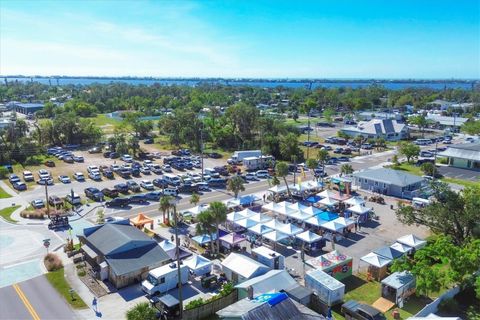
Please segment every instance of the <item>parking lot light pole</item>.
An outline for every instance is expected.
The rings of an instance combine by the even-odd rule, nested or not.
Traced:
[[[180,319],[182,319],[183,313],[183,307],[182,286],[181,272],[180,265],[180,249],[179,251],[180,243],[178,233],[178,221],[176,205],[177,205],[177,200],[178,199],[174,198],[170,201],[170,205],[173,207],[175,230],[176,257],[177,263],[178,280],[178,284],[179,292],[178,290],[179,303],[180,315]]]
[[[45,180],[45,193],[46,201],[47,215],[49,219],[50,217],[50,209],[48,199],[49,201],[48,196],[48,187],[47,180]]]

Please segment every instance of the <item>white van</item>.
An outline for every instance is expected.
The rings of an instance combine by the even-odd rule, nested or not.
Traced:
[[[163,177],[164,181],[168,183],[169,185],[178,186],[181,184],[181,179],[177,175],[171,174],[164,174]]]
[[[66,201],[73,205],[80,205],[81,203],[81,199],[79,195],[75,193],[68,193],[65,199],[66,199]]]
[[[174,196],[174,197],[178,196],[178,189],[176,188],[166,188],[163,190],[163,194],[167,196]]]
[[[148,273],[147,278],[143,281],[141,286],[143,291],[150,295],[154,295],[160,293],[164,293],[178,286],[179,281],[177,267],[176,263],[171,263],[152,270]],[[181,280],[182,285],[188,282],[189,270],[187,266],[181,264],[180,268]]]

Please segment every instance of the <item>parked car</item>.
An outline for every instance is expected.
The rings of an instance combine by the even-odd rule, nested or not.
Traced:
[[[127,185],[129,190],[133,192],[140,192],[141,190],[141,189],[137,182],[133,181],[127,181]]]
[[[53,185],[54,183],[53,179],[49,177],[47,178],[45,178],[37,180],[37,184],[42,185]]]
[[[153,144],[154,143],[154,139],[152,138],[148,138],[144,140],[144,144]]]
[[[90,148],[88,151],[90,154],[99,153],[103,150],[102,149],[101,147],[92,147],[94,148]]]
[[[153,164],[151,168],[151,171],[156,174],[162,174],[162,170],[161,166],[157,164]]]
[[[369,150],[373,149],[373,146],[370,144],[362,144],[361,147],[363,149]]]
[[[34,177],[32,172],[30,171],[23,171],[23,177],[25,182],[34,181]]]
[[[152,182],[148,180],[143,180],[140,182],[140,186],[146,190],[154,190],[154,186]]]
[[[102,172],[103,176],[104,176],[109,179],[113,179],[114,177],[113,171],[109,170],[111,169],[107,169]]]
[[[68,176],[64,175],[60,175],[58,178],[60,182],[65,183],[63,184],[67,184],[71,182],[70,178]]]
[[[31,203],[31,205],[33,208],[38,209],[45,207],[44,201],[40,199],[36,199],[38,200],[33,200]]]
[[[116,171],[120,170],[120,166],[116,164],[112,164],[110,167],[110,170],[114,172],[118,172]]]
[[[59,197],[55,195],[51,195],[50,197],[49,195],[48,202],[49,204],[56,207],[61,206],[63,206],[64,203],[63,200]]]
[[[168,182],[163,179],[153,179],[152,184],[153,182],[153,185],[159,188],[163,188],[161,189],[168,187]]]
[[[148,167],[142,166],[144,167],[140,167],[140,172],[143,174],[147,174],[147,175],[151,174],[150,168]]]
[[[66,156],[68,157],[64,157],[63,160],[65,163],[74,163],[74,158],[70,156]]]
[[[222,158],[222,155],[218,153],[214,152],[208,154],[209,157],[214,159],[218,159]]]
[[[345,316],[346,320],[356,319],[361,320],[384,320],[387,318],[380,311],[370,305],[364,304],[358,302],[353,300],[346,301],[341,307],[341,311]]]
[[[40,179],[44,179],[51,178],[51,174],[46,170],[44,169],[42,169],[38,171],[38,174]]]
[[[121,184],[116,184],[114,187],[117,191],[123,193],[127,193],[129,192],[129,188],[127,184],[125,183],[119,183]]]
[[[74,179],[80,182],[81,182],[85,181],[85,177],[83,173],[81,172],[77,172],[73,174]]]
[[[199,191],[208,191],[210,190],[209,186],[207,182],[198,182],[197,184],[196,182]]]
[[[129,199],[129,203],[142,204],[144,204],[148,202],[145,196],[146,195],[140,194],[136,194],[138,195],[133,195],[128,198]]]
[[[110,158],[112,159],[116,159],[120,157],[119,153],[115,152],[111,152],[110,154]]]
[[[131,170],[127,168],[120,168],[117,172],[121,177],[126,179],[130,177],[131,173]]]
[[[44,162],[45,166],[50,167],[55,167],[55,162],[51,160],[48,160]]]
[[[338,161],[345,162],[347,162],[351,160],[349,159],[351,158],[342,156],[338,158]]]
[[[323,146],[321,149],[324,150],[331,151],[332,149],[332,147],[328,145]]]
[[[258,178],[269,178],[270,176],[267,170],[260,170],[256,172],[255,175]]]
[[[115,198],[119,196],[119,191],[117,189],[113,188],[105,188],[100,191],[105,195],[111,198]]]
[[[86,197],[91,199],[95,201],[102,202],[104,198],[104,196],[102,192],[98,189],[93,187],[89,187],[85,189],[84,190]]]
[[[122,156],[121,159],[123,161],[129,163],[133,162],[133,160],[132,156],[131,156],[127,154],[126,154]]]
[[[12,184],[16,182],[20,182],[22,180],[15,174],[11,174],[9,177],[9,182]]]
[[[89,172],[88,175],[90,179],[97,181],[101,180],[101,176],[99,172],[97,171],[91,171],[93,172]]]
[[[22,191],[27,190],[27,186],[26,183],[22,182],[23,181],[20,181],[12,183],[13,188],[17,190],[18,191]]]
[[[103,153],[103,157],[106,158],[111,158],[111,153],[113,152],[107,151]]]
[[[160,191],[151,191],[153,192],[146,193],[145,196],[146,200],[155,201],[159,201],[162,195],[162,192]]]
[[[68,193],[65,198],[66,201],[72,205],[81,205],[81,198],[78,194],[74,193]]]
[[[74,156],[73,159],[76,163],[77,162],[83,163],[84,161],[84,157],[82,156]]]
[[[122,208],[129,205],[130,201],[129,198],[116,198],[109,201],[108,201],[104,204],[108,207],[122,207]]]
[[[172,169],[170,165],[169,164],[165,164],[162,166],[162,170],[166,172],[172,172]]]
[[[342,153],[344,149],[342,148],[336,148],[333,152],[338,154]]]

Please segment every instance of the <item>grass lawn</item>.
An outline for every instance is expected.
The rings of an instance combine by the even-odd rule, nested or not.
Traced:
[[[107,115],[105,114],[99,114],[94,118],[90,118],[95,124],[99,126],[110,125],[116,125],[120,123],[121,121],[118,120],[113,118],[107,117]]]
[[[13,223],[16,223],[17,221],[11,218],[11,214],[17,209],[21,206],[18,205],[16,206],[8,207],[1,210],[0,211],[0,216],[6,220]]]
[[[9,198],[11,197],[11,195],[5,191],[5,190],[0,187],[0,199]]]
[[[47,279],[50,283],[57,291],[61,295],[62,295],[69,304],[75,309],[82,309],[88,307],[85,303],[75,291],[73,294],[73,301],[69,289],[70,291],[70,286],[66,280],[64,274],[64,270],[62,267],[61,269],[47,273],[46,276]]]

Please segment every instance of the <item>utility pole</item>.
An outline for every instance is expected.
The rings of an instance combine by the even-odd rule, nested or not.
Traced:
[[[178,277],[178,286],[179,292],[178,290],[179,303],[180,315],[180,319],[182,319],[183,315],[183,306],[182,285],[181,273],[180,262],[180,253],[179,249],[180,245],[180,242],[178,234],[178,221],[176,205],[177,200],[175,198],[170,202],[173,207],[174,215],[175,230],[176,252],[177,267]]]
[[[308,114],[307,117],[308,121],[307,134],[307,143],[308,141],[307,148],[307,159],[309,159],[310,140],[310,110],[308,110]]]
[[[50,219],[50,211],[48,195],[48,184],[47,182],[48,180],[43,181],[45,182],[45,189],[46,205],[47,211],[47,215]]]

